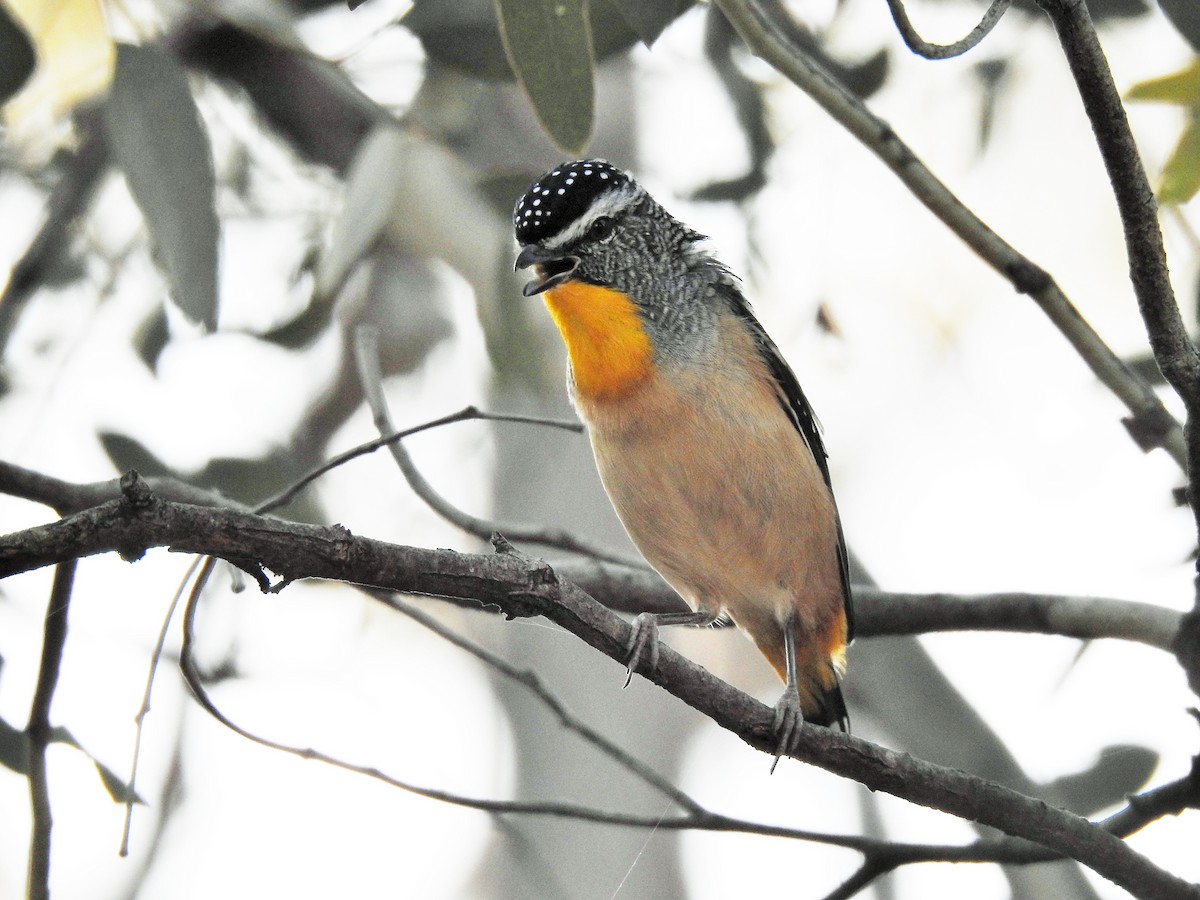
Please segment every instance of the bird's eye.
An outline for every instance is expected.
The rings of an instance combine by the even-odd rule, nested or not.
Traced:
[[[606,240],[614,234],[616,226],[616,222],[613,218],[606,216],[601,216],[592,223],[588,231],[588,236],[591,240],[598,241]]]

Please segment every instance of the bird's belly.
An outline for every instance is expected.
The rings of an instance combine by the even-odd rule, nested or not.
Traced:
[[[632,540],[646,558],[693,608],[729,613],[736,621],[752,613],[782,621],[791,611],[815,620],[800,624],[818,628],[830,609],[840,608],[841,587],[837,553],[836,515],[828,488],[806,445],[773,397],[757,395],[750,384],[746,396],[712,398],[704,391],[655,398],[655,385],[639,398],[639,407],[626,406],[619,420],[606,420],[602,412],[588,416],[597,464],[605,489]]]

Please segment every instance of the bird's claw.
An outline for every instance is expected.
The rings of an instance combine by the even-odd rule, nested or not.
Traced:
[[[657,623],[651,615],[643,613],[635,617],[631,625],[631,636],[627,646],[628,654],[626,688],[630,684],[634,673],[639,670],[653,673],[657,668],[659,652]]]
[[[799,698],[795,690],[788,688],[775,705],[773,729],[777,740],[775,757],[771,767],[772,774],[781,757],[791,754],[796,748],[804,720]]]

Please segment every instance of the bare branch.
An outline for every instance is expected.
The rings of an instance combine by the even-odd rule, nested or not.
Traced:
[[[856,637],[908,635],[942,631],[994,631],[1059,635],[1088,640],[1106,638],[1135,641],[1172,653],[1182,614],[1156,605],[1107,598],[1048,595],[1013,592],[976,595],[890,592],[858,583],[852,587],[855,610]],[[610,608],[625,613],[684,611],[683,600],[655,573],[594,562],[564,561],[555,570]]]
[[[277,521],[234,510],[207,509],[155,498],[136,478],[126,478],[123,498],[0,541],[0,577],[39,559],[50,565],[60,555],[86,555],[118,547],[130,559],[153,545],[226,558],[243,567],[259,566],[283,577],[274,590],[300,577],[326,578],[405,592],[472,600],[497,607],[508,617],[544,616],[623,666],[631,626],[569,582],[559,581],[545,565],[532,568],[512,554],[474,555],[398,546],[353,536],[343,528],[325,528]],[[1137,896],[1167,899],[1200,896],[1200,890],[1153,864],[1112,835],[1084,819],[995,784],[845,735],[814,727],[802,729],[794,757],[867,786],[1034,841],[1082,862]],[[765,754],[776,751],[772,710],[664,646],[650,679]]]
[[[77,564],[74,559],[57,565],[45,616],[40,667],[26,730],[29,741],[29,777],[32,814],[32,831],[30,843],[27,897],[31,900],[50,900],[49,888],[52,819],[46,763],[47,750],[53,739],[50,711],[61,668],[67,633],[68,612]]]
[[[1036,0],[1053,22],[1106,168],[1124,231],[1130,277],[1156,362],[1165,377],[1183,401],[1188,413],[1185,436],[1191,472],[1200,461],[1200,353],[1188,334],[1170,283],[1157,208],[1121,99],[1084,0]],[[1193,515],[1200,531],[1200,491],[1191,491]]]
[[[514,540],[542,545],[636,568],[647,568],[639,559],[618,553],[565,531],[515,523],[500,523],[477,517],[455,506],[439,494],[417,468],[406,448],[397,440],[387,445],[409,486],[437,514],[466,533],[488,541],[494,533],[500,532]],[[378,363],[377,330],[369,326],[361,326],[356,330],[355,351],[364,396],[372,411],[376,427],[384,434],[395,431],[382,390],[382,378]]]
[[[1183,468],[1187,463],[1187,451],[1180,426],[1146,382],[1135,375],[1093,330],[1047,272],[1014,249],[964,205],[916,156],[891,128],[837,82],[814,61],[796,36],[796,27],[778,0],[715,0],[751,49],[804,91],[830,115],[884,162],[922,203],[1019,292],[1030,296],[1063,334],[1101,382],[1125,404],[1132,417],[1131,431],[1142,447],[1163,446]]]
[[[907,47],[915,53],[927,59],[942,60],[962,55],[977,46],[993,29],[1011,5],[1011,0],[993,0],[979,23],[967,36],[951,44],[941,45],[928,42],[923,39],[912,24],[902,0],[887,0],[894,21]]]
[[[1083,639],[1111,638],[1135,641],[1173,653],[1181,615],[1163,607],[1114,599],[1014,593],[970,595],[895,593],[855,584],[856,632],[861,637],[963,630],[980,630],[1061,635]],[[684,610],[680,597],[651,570],[589,560],[570,560],[557,564],[557,571],[614,611],[630,613]],[[77,510],[85,500],[97,506],[122,496],[118,479],[79,485],[0,462],[0,492],[23,496],[63,510]],[[89,551],[73,546],[68,532],[56,531],[52,539],[43,525],[5,538],[0,545],[0,577],[91,552],[115,550],[117,546],[101,546]],[[196,489],[172,478],[147,479],[158,499],[182,500],[190,505],[219,507],[220,495]],[[471,408],[436,421],[442,423],[471,413]],[[378,440],[358,447],[352,453],[379,446]],[[418,428],[433,427],[432,422]]]

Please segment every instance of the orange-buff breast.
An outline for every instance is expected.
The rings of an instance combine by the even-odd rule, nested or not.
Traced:
[[[568,282],[545,292],[545,302],[566,344],[577,394],[587,400],[611,400],[626,395],[653,373],[653,346],[643,327],[634,303],[621,292],[580,282]]]

